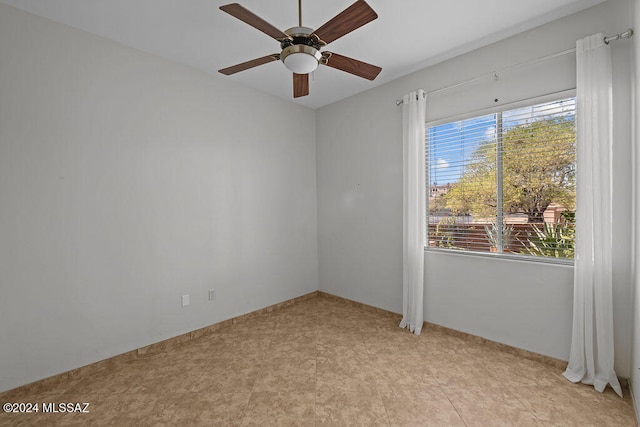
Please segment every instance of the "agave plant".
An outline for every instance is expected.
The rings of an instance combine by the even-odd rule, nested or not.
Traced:
[[[556,223],[545,223],[543,227],[533,226],[534,234],[529,233],[528,244],[525,249],[526,253],[537,256],[542,256],[560,258],[574,258],[575,236],[575,229],[573,221],[575,217],[575,213],[569,212],[563,213],[563,220]]]
[[[499,230],[495,222],[490,225],[485,225],[485,232],[492,247],[494,248],[498,248],[499,238]],[[512,225],[505,225],[502,230],[502,244],[503,248],[506,248],[512,244],[514,237],[514,231]]]

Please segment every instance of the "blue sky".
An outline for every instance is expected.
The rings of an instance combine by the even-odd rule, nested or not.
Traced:
[[[429,128],[427,133],[429,143],[428,160],[432,166],[429,171],[429,178],[431,186],[436,183],[440,185],[457,182],[464,172],[465,166],[478,146],[483,142],[496,140],[496,114],[489,114],[464,120],[440,125]],[[545,117],[565,117],[574,114],[575,106],[575,97],[519,108],[503,112],[503,129],[508,129],[512,127]]]
[[[495,115],[491,114],[456,122],[444,124],[429,128],[428,137],[430,144],[428,153],[429,157],[429,162],[432,166],[430,170],[430,184],[444,184],[456,182],[464,172],[465,164],[482,141],[495,141]]]

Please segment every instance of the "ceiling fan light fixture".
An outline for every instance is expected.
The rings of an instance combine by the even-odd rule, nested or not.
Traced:
[[[322,48],[332,42],[376,19],[378,16],[365,0],[357,0],[344,10],[332,18],[316,30],[302,26],[302,0],[298,0],[298,26],[282,31],[247,9],[236,3],[220,6],[221,10],[242,21],[272,38],[280,44],[281,52],[261,57],[229,67],[218,70],[221,74],[230,75],[262,65],[280,59],[288,70],[293,71],[293,98],[309,95],[309,74],[316,70],[320,64],[373,81],[382,69],[380,67],[327,51],[320,53]]]
[[[322,56],[319,50],[307,45],[291,45],[282,50],[280,57],[287,69],[297,74],[307,74],[313,72],[318,66]]]

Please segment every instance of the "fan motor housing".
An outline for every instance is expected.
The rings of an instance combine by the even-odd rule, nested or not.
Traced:
[[[320,45],[317,41],[317,37],[315,38],[312,36],[314,29],[306,27],[292,27],[284,32],[291,37],[291,40],[283,40],[281,43],[282,50],[280,54],[280,59],[290,70],[296,70],[291,65],[287,65],[286,59],[291,55],[300,54],[307,54],[305,55],[295,56],[295,61],[292,55],[291,60],[299,64],[300,69],[315,69],[324,57],[320,51]],[[316,65],[312,66],[314,59]]]
[[[310,46],[319,51],[322,45],[322,44],[318,38],[313,35],[314,29],[307,27],[303,27],[293,27],[288,29],[283,32],[291,37],[291,39],[286,39],[281,42],[281,48],[284,49],[289,46],[294,45],[303,45]]]
[[[284,48],[280,54],[280,58],[283,63],[289,55],[296,53],[304,53],[313,56],[319,63],[322,57],[321,52],[317,49],[311,46],[305,45],[291,45]]]

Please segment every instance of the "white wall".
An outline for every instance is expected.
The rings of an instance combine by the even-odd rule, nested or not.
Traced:
[[[629,27],[629,0],[611,0],[598,6],[433,66],[317,111],[318,234],[319,244],[319,290],[331,293],[396,312],[402,312],[402,171],[401,112],[394,102],[405,93],[421,88],[428,92],[533,59],[575,47],[576,39],[598,32],[612,35]],[[426,252],[425,316],[428,321],[557,358],[568,360],[571,331],[572,305],[572,267]],[[616,240],[614,302],[616,337],[616,368],[619,376],[629,376],[631,320],[630,287],[631,249],[631,172],[629,59],[630,43],[622,41],[614,45],[615,103],[614,201],[616,212],[614,235]],[[555,59],[500,75],[498,82],[489,79],[437,94],[427,99],[427,119],[432,120],[486,108],[575,87],[575,55],[566,55]]]
[[[640,111],[640,42],[638,38],[638,31],[640,31],[640,0],[633,0],[631,12],[633,19],[633,27],[636,33],[631,42],[633,49],[633,58],[634,62],[632,67],[633,75],[634,102],[633,121],[634,133],[633,137],[634,145],[634,176],[635,180],[634,191],[634,224],[635,230],[634,237],[633,290],[632,294],[634,303],[633,312],[633,327],[631,341],[633,347],[630,379],[635,401],[636,413],[639,417],[638,421],[640,422],[640,300],[640,256],[640,123],[638,115]]]
[[[100,38],[0,4],[0,392],[21,385],[317,290],[317,245],[314,111]],[[217,289],[217,301],[207,302],[207,289]],[[190,294],[191,306],[181,308],[181,294]]]

